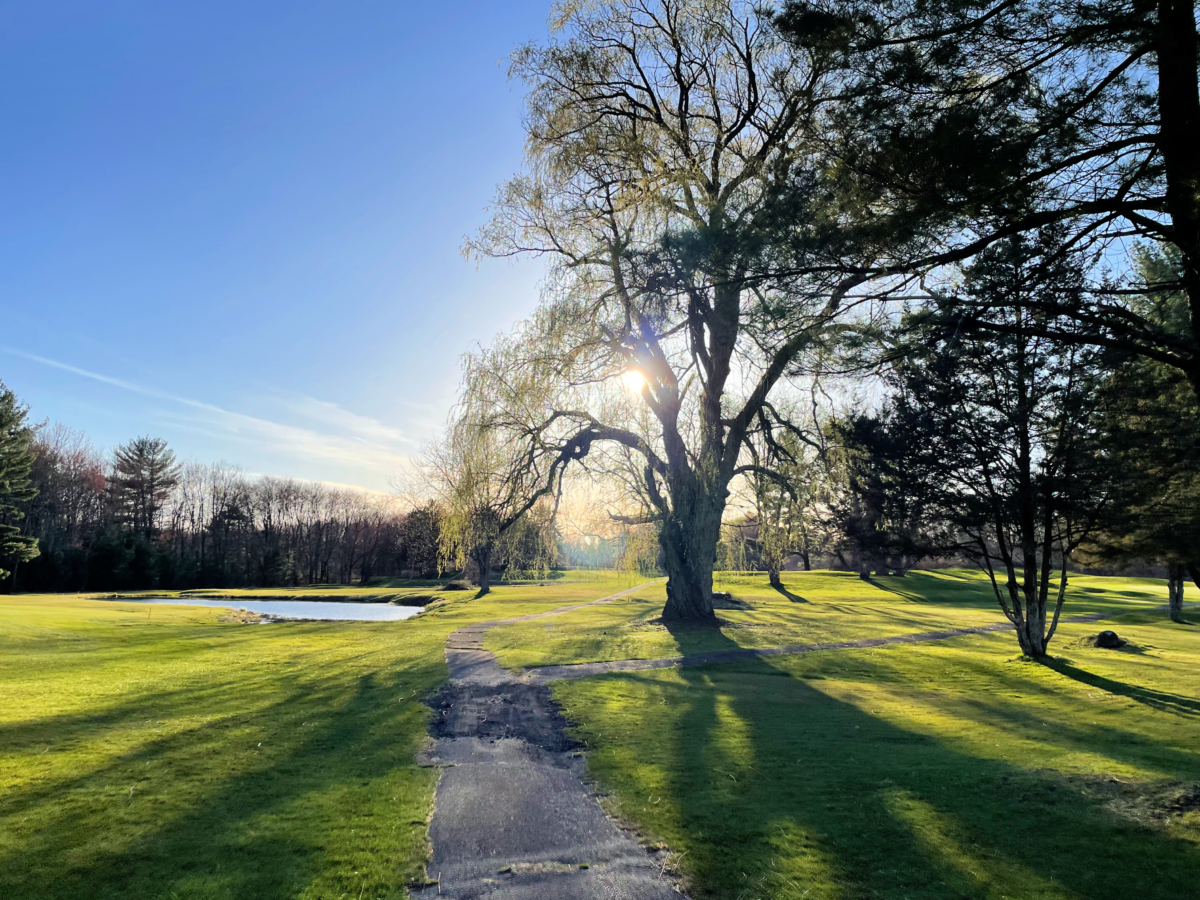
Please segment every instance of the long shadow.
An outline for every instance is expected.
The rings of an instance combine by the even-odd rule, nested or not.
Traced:
[[[411,669],[382,678],[374,671],[336,683],[303,683],[274,703],[148,743],[70,781],[42,786],[0,821],[0,829],[9,831],[0,854],[0,896],[54,900],[187,897],[292,898],[315,885],[322,896],[403,896],[403,876],[424,860],[403,858],[395,841],[396,828],[424,829],[424,821],[410,822],[412,806],[422,806],[429,775],[415,769],[412,758],[424,733],[424,711],[415,702],[402,707],[395,701],[402,684],[437,680],[438,672]],[[384,882],[371,884],[356,873],[366,855],[390,861]],[[381,796],[403,800],[392,807],[401,821],[379,820],[377,804]]]
[[[1157,710],[1190,717],[1200,716],[1200,701],[1180,695],[1124,683],[1079,668],[1062,659],[1051,659],[1046,661],[1045,665],[1060,674],[1086,685],[1128,698]]]
[[[780,584],[781,585],[771,585],[772,588],[792,602],[797,603],[807,603],[810,602],[803,597],[793,593],[787,589],[784,585]]]
[[[652,675],[628,673],[605,676],[660,693],[662,702],[679,710],[673,719],[644,722],[646,728],[674,727],[662,757],[646,761],[662,773],[678,812],[663,824],[704,896],[728,900],[763,896],[788,900],[819,894],[817,884],[846,897],[945,898],[996,896],[1124,900],[1132,883],[1143,900],[1172,900],[1193,894],[1200,849],[1193,843],[1112,815],[1099,797],[1083,794],[1070,779],[1039,769],[1035,758],[1027,768],[957,750],[933,737],[900,728],[814,687],[821,681],[796,677],[771,661],[754,659],[727,665],[679,669],[681,682]],[[685,629],[675,635],[685,653],[697,632]]]

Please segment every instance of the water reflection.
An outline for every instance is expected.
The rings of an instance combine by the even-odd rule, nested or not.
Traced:
[[[245,610],[263,615],[292,619],[306,619],[336,621],[394,621],[406,619],[421,611],[422,607],[396,606],[385,603],[328,602],[314,601],[222,599],[216,600],[193,598],[145,598],[120,602],[217,607]]]

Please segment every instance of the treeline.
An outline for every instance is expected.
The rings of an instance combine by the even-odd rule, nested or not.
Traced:
[[[226,464],[181,463],[162,439],[136,437],[105,456],[82,433],[61,426],[32,428],[26,423],[27,410],[1,385],[5,444],[0,449],[0,474],[9,490],[0,496],[1,549],[8,590],[51,591],[270,586],[365,582],[376,576],[436,577],[441,514],[435,505],[405,510],[398,499],[287,478],[251,477]]]

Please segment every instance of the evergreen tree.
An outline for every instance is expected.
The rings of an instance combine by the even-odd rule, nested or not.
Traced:
[[[14,572],[19,563],[35,558],[39,552],[36,538],[22,534],[19,522],[25,517],[21,505],[33,499],[36,493],[31,484],[30,475],[34,459],[33,432],[26,422],[28,407],[21,404],[14,393],[0,381],[0,566],[8,566],[12,568],[0,568],[0,579]]]
[[[1110,353],[1111,371],[1099,386],[1105,451],[1122,474],[1103,530],[1089,550],[1093,556],[1119,561],[1156,560],[1167,566],[1170,619],[1182,622],[1182,598],[1185,579],[1190,577],[1200,586],[1200,408],[1187,380],[1177,368],[1138,355]],[[1179,291],[1162,291],[1137,299],[1139,313],[1165,331],[1183,334],[1189,328],[1187,300]],[[1142,248],[1138,258],[1140,274],[1147,283],[1169,284],[1179,277],[1179,254]]]
[[[160,512],[179,480],[180,467],[173,452],[162,439],[143,436],[134,439],[117,448],[114,454],[113,471],[110,486],[118,520],[129,527],[134,535],[149,541],[155,536]]]
[[[787,0],[775,23],[798,45],[839,57],[848,81],[829,134],[843,179],[841,215],[899,232],[911,228],[928,237],[874,273],[902,286],[898,273],[936,273],[938,267],[974,259],[985,248],[1018,233],[1033,235],[1047,224],[1065,227],[1074,246],[1104,251],[1108,264],[1120,262],[1131,235],[1173,250],[1179,263],[1172,280],[1192,313],[1182,332],[1163,328],[1128,300],[1139,292],[1152,293],[1160,286],[1132,278],[1116,293],[1094,283],[1041,300],[1046,316],[1025,326],[1057,340],[1121,348],[1180,369],[1200,397],[1200,153],[1200,91],[1197,80],[1198,33],[1194,0],[934,0]],[[971,328],[1004,330],[1008,324],[1000,309],[960,295]]]
[[[873,415],[860,411],[829,422],[827,463],[830,488],[826,514],[840,539],[832,549],[845,566],[853,562],[861,578],[868,579],[873,570],[881,574],[903,574],[923,558],[935,554],[941,542],[929,514],[928,478],[923,477],[921,448],[902,429],[892,409]]]
[[[958,306],[958,298],[948,298],[941,309],[912,316],[906,355],[897,362],[892,380],[896,393],[894,407],[907,437],[902,442],[915,449],[939,513],[956,531],[958,550],[988,573],[999,605],[1015,628],[1022,651],[1030,657],[1042,657],[1055,632],[1065,596],[1068,563],[1076,548],[1096,530],[1111,489],[1112,472],[1097,444],[1094,381],[1101,362],[1098,349],[1059,343],[1042,336],[1044,304],[1078,288],[1081,271],[1056,234],[1045,232],[1036,236],[1018,236],[992,246],[967,272],[963,292],[972,303],[989,306],[1001,331],[963,332],[954,315],[939,315]],[[1050,274],[1043,284],[1030,285],[1030,269]],[[1050,324],[1067,329],[1068,322]]]

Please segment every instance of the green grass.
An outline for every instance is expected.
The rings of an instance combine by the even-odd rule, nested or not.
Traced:
[[[935,572],[914,571],[903,577],[880,577],[866,583],[850,572],[784,573],[785,586],[797,601],[772,590],[762,574],[723,575],[720,585],[748,608],[718,610],[723,628],[673,633],[657,622],[665,597],[665,585],[655,584],[629,598],[545,620],[510,626],[490,632],[485,643],[506,666],[532,666],[620,659],[652,658],[736,647],[766,647],[808,642],[839,641],[990,624],[1003,619],[989,584],[975,571],[947,570]],[[1064,615],[1152,608],[1167,603],[1165,583],[1137,579],[1076,576],[1071,578]]]
[[[1145,608],[1163,601],[1161,582],[1077,578],[1078,597],[1067,613],[1126,608],[1136,610],[1104,625],[1064,625],[1053,647],[1057,658],[1049,666],[1021,660],[1012,634],[998,633],[931,644],[830,652],[689,669],[617,674],[556,685],[555,693],[589,750],[589,767],[617,813],[673,850],[695,898],[798,900],[822,898],[1137,898],[1172,900],[1200,895],[1200,625],[1175,625]],[[789,586],[818,605],[839,605],[848,627],[914,630],[910,605],[928,591],[922,614],[960,622],[983,612],[972,592],[955,586],[952,574],[903,578],[904,593],[888,600],[824,574],[793,577]],[[540,659],[551,663],[625,646],[602,640],[618,626],[616,618],[602,624],[584,620],[585,640],[543,641]],[[676,632],[670,639],[677,653],[744,645],[740,629]],[[779,628],[804,640],[807,626],[835,629],[834,612],[798,607],[795,620],[778,610]],[[1084,640],[1102,627],[1112,627],[1132,643],[1123,652],[1094,649]],[[745,580],[733,592],[754,596],[755,614],[767,617],[775,605]],[[545,649],[548,642],[563,648],[563,660]]]
[[[1153,608],[1166,601],[1161,581],[1074,578],[1068,614],[1129,611],[1110,623],[1062,626],[1050,667],[1020,660],[1012,634],[594,678],[557,684],[555,692],[589,749],[589,767],[616,812],[673,850],[696,900],[911,898],[1179,898],[1197,895],[1200,843],[1200,625],[1172,625]],[[632,584],[610,575],[573,573],[545,584],[499,586],[488,598],[447,591],[427,613],[406,622],[241,625],[225,610],[101,601],[78,597],[0,597],[0,898],[305,898],[399,898],[422,871],[435,773],[414,763],[429,724],[425,696],[446,678],[442,648],[447,633],[466,622],[528,614],[599,597]],[[999,620],[993,600],[974,574],[944,571],[866,583],[834,572],[787,577],[798,604],[769,589],[760,575],[722,579],[747,608],[721,611],[726,627],[669,631],[650,622],[661,610],[662,586],[650,586],[632,599],[493,630],[487,640],[508,664],[555,663],[861,637]],[[1123,652],[1093,649],[1083,639],[1110,626],[1133,643]]]
[[[439,607],[407,622],[240,625],[224,609],[140,605],[72,596],[0,597],[0,898],[213,898],[393,898],[405,896],[405,882],[421,877],[427,847],[426,826],[436,774],[414,763],[426,733],[428,710],[420,701],[447,677],[442,649],[447,633],[466,622],[542,611],[619,589],[617,578],[581,575],[539,585],[502,586],[479,602],[466,592],[448,592]]]

